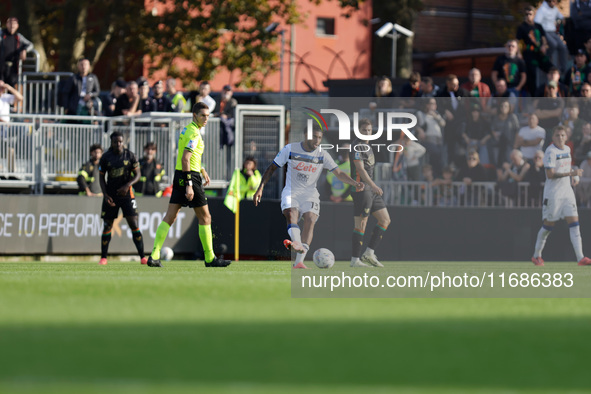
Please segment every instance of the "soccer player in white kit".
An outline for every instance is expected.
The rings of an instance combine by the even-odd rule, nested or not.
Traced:
[[[259,186],[253,198],[255,206],[261,201],[264,186],[269,180],[277,168],[287,165],[287,173],[286,184],[282,192],[281,201],[281,208],[287,222],[287,229],[290,239],[284,240],[284,245],[297,253],[292,268],[307,268],[303,262],[312,240],[314,226],[319,216],[320,202],[316,184],[324,168],[332,172],[341,181],[357,188],[364,188],[363,182],[357,182],[339,168],[326,150],[320,150],[320,144],[323,136],[322,130],[313,129],[312,138],[302,142],[288,144],[278,153],[273,162],[266,170]],[[298,223],[302,216],[304,220],[303,231],[299,228]]]
[[[543,225],[538,233],[532,262],[537,266],[543,266],[544,262],[541,256],[547,238],[558,220],[564,218],[569,225],[570,237],[576,256],[579,265],[591,265],[591,260],[583,255],[582,242],[575,196],[572,186],[576,186],[582,173],[581,169],[575,170],[571,168],[571,152],[569,147],[565,145],[567,138],[566,129],[562,126],[557,126],[554,130],[552,139],[553,143],[545,150],[544,163],[547,178],[544,186],[543,201]]]

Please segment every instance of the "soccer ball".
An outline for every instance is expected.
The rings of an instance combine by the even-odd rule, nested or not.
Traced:
[[[163,247],[161,250],[161,259],[165,261],[170,261],[173,259],[174,255],[174,251],[169,247]]]
[[[329,250],[325,248],[320,248],[314,252],[313,256],[313,260],[317,267],[324,269],[330,268],[334,265],[335,259],[334,254]]]

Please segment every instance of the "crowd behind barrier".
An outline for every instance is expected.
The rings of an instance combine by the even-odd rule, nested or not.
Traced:
[[[178,137],[184,126],[191,122],[191,114],[154,113],[150,116],[140,117],[88,117],[57,115],[31,115],[15,116],[14,121],[0,126],[0,189],[23,188],[32,188],[36,194],[43,194],[48,188],[59,189],[77,189],[76,177],[81,164],[88,160],[90,146],[99,142],[106,150],[110,145],[109,136],[111,132],[118,131],[123,133],[126,146],[140,157],[146,142],[155,142],[159,148],[158,160],[163,163],[165,173],[169,176],[174,173]],[[227,185],[228,155],[233,154],[235,148],[227,149],[220,149],[220,120],[212,117],[205,128],[205,150],[212,153],[204,156],[203,162],[212,180],[211,188],[222,188]],[[162,183],[167,184],[172,180],[165,178]]]
[[[590,2],[571,1],[571,18],[565,19],[558,10],[555,0],[543,1],[537,10],[530,6],[523,8],[523,21],[505,44],[505,53],[497,57],[491,72],[484,75],[479,69],[471,69],[466,79],[449,74],[441,86],[437,86],[431,77],[413,71],[404,86],[397,87],[385,76],[376,80],[375,95],[372,101],[355,109],[361,117],[371,119],[375,130],[380,112],[402,111],[416,115],[418,122],[413,131],[416,141],[401,138],[396,141],[405,147],[404,152],[389,152],[379,155],[382,164],[378,181],[384,185],[386,200],[395,205],[445,205],[446,197],[438,194],[444,185],[452,204],[463,206],[536,206],[545,173],[536,158],[550,144],[553,128],[563,126],[567,129],[573,164],[586,170],[576,192],[579,202],[584,205],[590,200],[591,158],[591,45]],[[155,142],[167,175],[174,173],[175,145],[179,130],[190,121],[190,116],[166,119],[158,116],[135,117],[151,111],[165,110],[177,113],[189,110],[186,97],[176,89],[176,81],[172,78],[149,85],[145,76],[133,81],[115,80],[108,95],[100,92],[100,80],[92,73],[89,58],[79,58],[76,64],[77,72],[38,73],[38,56],[30,44],[16,50],[12,64],[18,64],[18,84],[23,97],[13,106],[21,116],[13,116],[9,123],[0,124],[0,187],[29,185],[41,194],[45,187],[71,187],[77,168],[86,159],[89,145],[99,142],[108,149],[108,131],[122,131],[128,147],[139,156],[146,143]],[[204,156],[215,186],[227,184],[233,161],[234,121],[233,117],[236,100],[232,98],[232,86],[224,85],[222,97],[218,102],[210,96],[211,88],[207,81],[201,81],[195,100],[206,102],[214,116],[207,127],[206,152],[221,152]],[[10,17],[6,28],[9,38],[18,35],[18,19]],[[293,123],[288,142],[298,141],[304,132]],[[331,117],[327,142],[334,143],[335,118]]]

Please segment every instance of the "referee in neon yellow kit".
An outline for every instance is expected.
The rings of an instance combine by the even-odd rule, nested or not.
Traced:
[[[152,252],[148,259],[148,267],[162,267],[160,260],[160,252],[170,228],[175,221],[179,211],[184,206],[192,207],[199,221],[199,236],[204,250],[206,267],[227,267],[232,262],[216,257],[213,252],[213,244],[211,226],[211,217],[205,195],[204,188],[210,181],[208,174],[201,165],[201,160],[204,150],[204,143],[200,132],[207,123],[210,114],[208,105],[198,101],[192,108],[193,121],[183,129],[179,137],[177,161],[173,183],[173,189],[166,215],[158,227]]]

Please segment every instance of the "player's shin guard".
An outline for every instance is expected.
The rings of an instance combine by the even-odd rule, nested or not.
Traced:
[[[138,252],[139,257],[142,258],[145,256],[144,247],[143,237],[141,232],[139,228],[132,230],[132,238]]]
[[[582,241],[580,231],[580,226],[578,221],[569,224],[570,239],[576,255],[577,261],[581,261],[584,257],[582,246]]]
[[[374,250],[376,249],[382,239],[383,235],[387,229],[379,225],[376,225],[373,230],[370,240],[368,244],[368,248]]]
[[[363,243],[364,233],[357,229],[354,229],[352,236],[352,257],[355,258],[359,258],[361,254],[361,251]]]
[[[299,243],[301,243],[301,231],[298,225],[296,224],[289,224],[287,230],[290,237],[291,241]]]
[[[548,237],[553,228],[554,227],[543,225],[541,229],[539,230],[536,241],[534,254],[533,257],[540,257]]]
[[[302,243],[302,248],[303,246],[304,252],[302,253],[296,253],[295,261],[294,265],[296,265],[300,263],[303,263],[306,255],[309,250],[309,245]]]
[[[107,258],[108,251],[109,245],[111,238],[111,231],[107,232],[106,234],[104,231],[101,237],[101,258]]]
[[[153,260],[160,260],[160,251],[166,239],[170,226],[166,221],[162,221],[158,227],[156,233],[154,242],[154,246],[152,251],[151,256]]]
[[[213,250],[213,241],[212,236],[211,225],[199,225],[199,236],[203,247],[205,258],[205,263],[210,263],[215,257]]]

